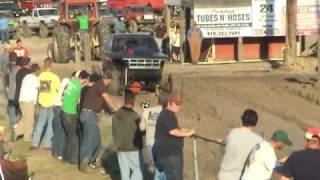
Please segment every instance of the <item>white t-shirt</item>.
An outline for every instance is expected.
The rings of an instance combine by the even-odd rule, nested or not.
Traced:
[[[19,102],[31,102],[35,104],[36,104],[38,96],[38,90],[40,86],[40,81],[38,77],[33,74],[28,74],[23,78],[21,87],[20,91]]]
[[[271,146],[269,142],[265,141],[263,141],[263,142],[256,145],[252,150],[250,154],[249,161],[246,166],[245,169],[243,176],[241,180],[267,180],[271,178],[273,170],[276,166],[277,162],[277,160],[274,148]]]
[[[62,106],[62,101],[63,93],[70,80],[69,78],[64,78],[61,83],[60,86],[59,91],[58,89],[57,99],[55,103],[55,106]]]
[[[263,141],[263,139],[255,133],[244,127],[239,127],[241,128],[235,128],[231,130],[226,140],[225,154],[224,155],[220,166],[220,170],[218,175],[218,179],[221,180],[239,180],[243,166],[248,155],[253,147],[257,144]]]
[[[155,140],[154,140],[156,125],[159,115],[162,110],[162,106],[154,106],[156,107],[146,108],[144,109],[142,113],[142,121],[145,122],[146,126],[146,145],[149,146],[153,146]]]

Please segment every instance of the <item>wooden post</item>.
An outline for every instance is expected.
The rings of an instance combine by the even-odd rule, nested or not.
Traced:
[[[180,24],[179,23],[180,31],[180,62],[183,63],[185,62],[185,56],[186,46],[183,44],[187,43],[186,36],[186,27],[185,12],[184,7],[180,6],[180,18],[179,16],[180,22],[179,20]]]
[[[317,80],[316,87],[319,88],[320,88],[320,37],[318,37],[317,44]]]
[[[171,17],[171,13],[170,8],[167,4],[166,6],[165,11],[165,17],[164,15],[165,19],[165,23],[167,30],[167,35],[170,36],[170,31]]]
[[[297,4],[297,0],[287,0],[286,9],[286,47],[284,61],[284,66],[289,69],[292,69],[296,61],[297,50],[296,35],[296,22]]]
[[[242,58],[242,52],[243,38],[242,37],[238,37],[237,44],[237,61],[240,62],[241,62]]]

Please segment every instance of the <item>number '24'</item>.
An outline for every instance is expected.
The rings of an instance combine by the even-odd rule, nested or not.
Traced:
[[[273,5],[271,4],[261,4],[260,7],[260,11],[261,13],[265,13],[270,12],[268,13],[273,13]]]

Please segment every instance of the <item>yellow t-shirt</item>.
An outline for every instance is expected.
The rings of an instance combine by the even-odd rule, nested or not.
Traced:
[[[50,107],[54,105],[56,101],[57,95],[60,85],[60,81],[59,77],[55,74],[51,72],[41,72],[39,76],[40,81],[39,98],[39,104],[44,107]]]

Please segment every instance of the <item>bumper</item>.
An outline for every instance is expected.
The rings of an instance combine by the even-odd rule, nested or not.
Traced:
[[[140,69],[128,69],[128,80],[131,81],[135,81],[152,82],[157,82],[161,80],[162,74],[162,69],[155,70],[151,69],[152,70]]]

